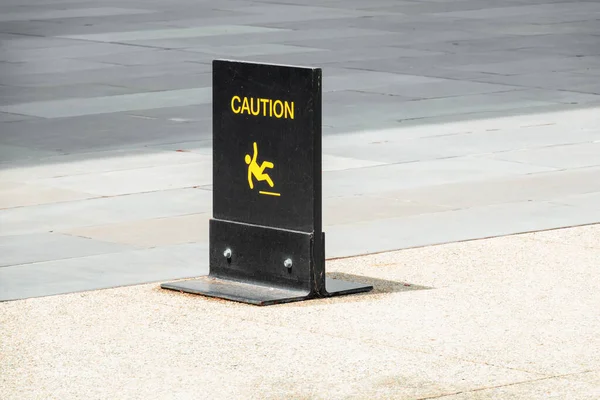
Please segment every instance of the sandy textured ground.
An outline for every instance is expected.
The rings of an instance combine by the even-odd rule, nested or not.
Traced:
[[[374,293],[268,307],[258,307],[166,291],[155,284],[0,303],[0,384],[3,399],[426,399],[600,399],[600,300],[598,270],[600,263],[600,225],[438,246],[328,262],[328,273],[375,284]]]

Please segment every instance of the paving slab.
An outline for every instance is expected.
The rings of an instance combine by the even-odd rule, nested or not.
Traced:
[[[46,118],[60,118],[100,114],[107,114],[116,112],[140,110],[167,107],[185,106],[195,104],[208,104],[211,100],[211,91],[206,88],[198,88],[194,89],[186,89],[148,93],[143,93],[73,99],[26,103],[0,107],[0,111],[9,112]]]
[[[6,166],[11,162],[17,160],[29,159],[30,160],[37,160],[41,158],[55,155],[59,154],[56,152],[47,150],[33,149],[23,146],[18,146],[3,144],[0,147],[0,165]]]
[[[155,249],[134,250],[115,252],[104,251],[97,255],[12,266],[0,267],[0,300],[5,301],[28,297],[40,297],[68,293],[81,290],[91,290],[136,284],[141,274],[152,281],[188,278],[209,273],[207,262],[197,256],[207,251],[206,245],[194,243],[162,247]],[[110,244],[114,249],[122,246]]]
[[[178,145],[170,151],[162,151],[143,149],[135,149],[99,151],[93,153],[93,157],[87,153],[81,153],[54,155],[50,152],[44,159],[44,164],[32,164],[19,165],[13,162],[0,170],[0,181],[19,181],[23,182],[35,180],[77,176],[91,174],[96,174],[149,168],[159,166],[176,166],[176,165],[205,163],[211,166],[212,154],[200,154],[190,151],[175,151],[186,148]],[[38,154],[38,160],[43,158]]]
[[[212,192],[199,189],[178,189],[111,197],[101,197],[87,200],[56,203],[0,210],[0,224],[2,228],[1,235],[18,235],[32,233],[47,232],[53,230],[64,229],[164,217],[183,215],[212,211]]]
[[[28,181],[32,184],[37,184],[73,190],[77,188],[97,196],[116,196],[137,193],[152,192],[200,186],[212,183],[212,162],[208,161],[198,162],[180,165],[161,166],[106,172],[43,179]]]
[[[551,168],[539,167],[524,164],[505,162],[484,158],[457,157],[453,158],[435,160],[425,163],[407,163],[379,166],[354,170],[334,171],[323,173],[323,191],[325,197],[329,197],[354,194],[369,194],[391,190],[435,185],[454,182],[488,179],[511,175],[518,175],[551,171]],[[395,176],[396,180],[390,180],[389,176]],[[362,185],[355,185],[358,180]]]
[[[125,222],[62,230],[63,233],[74,236],[89,238],[106,242],[149,248],[189,243],[207,243],[209,235],[208,222],[210,217],[209,213],[203,213],[141,220],[130,222]]]
[[[1,252],[0,261],[0,268],[14,265],[29,264],[51,260],[55,260],[65,258],[76,258],[99,254],[114,253],[130,249],[128,246],[94,240],[72,235],[66,235],[54,233],[46,233],[12,236],[0,236],[0,248]]]
[[[30,184],[16,183],[8,181],[0,181],[0,192],[2,195],[0,198],[0,209],[6,209],[16,207],[24,207],[43,204],[59,202],[64,202],[76,200],[81,200],[96,197],[92,194],[77,191],[67,190],[36,184]]]
[[[38,88],[28,87],[16,87],[8,86],[0,88],[0,93],[3,97],[0,101],[0,105],[10,105],[42,101],[50,101],[62,99],[97,97],[126,94],[138,93],[138,90],[116,85],[92,84],[79,84],[77,85],[60,85],[49,87]],[[25,116],[20,118],[14,118],[15,121],[35,118],[30,116]]]
[[[426,202],[455,209],[461,209],[487,205],[521,202],[535,202],[550,199],[566,201],[564,198],[575,193],[582,195],[600,192],[600,168],[582,168],[571,170],[559,170],[551,172],[498,178],[475,181],[450,183],[446,184],[379,193],[379,196],[401,200],[419,202]],[[575,197],[569,201],[576,201]]]
[[[0,122],[4,123],[7,122],[16,122],[31,119],[34,117],[17,114],[5,113],[1,112],[3,113],[0,113]]]
[[[558,227],[582,225],[600,219],[600,211],[597,206],[589,203],[598,200],[597,192],[588,203],[588,207],[569,205],[563,203],[545,202],[515,202],[422,214],[411,215],[405,217],[380,219],[336,225],[326,226],[328,241],[326,250],[328,258],[346,257],[352,254],[367,254],[388,251],[401,242],[401,248],[417,247],[487,237],[508,235],[516,233],[552,229]]]
[[[194,121],[185,124],[165,118],[156,118],[136,115],[141,111],[131,111],[113,114],[96,114],[77,117],[29,120],[5,125],[0,140],[2,152],[6,151],[11,159],[18,165],[36,158],[28,155],[26,151],[8,151],[12,147],[34,149],[31,153],[34,157],[38,150],[50,155],[85,153],[89,159],[102,158],[106,151],[121,151],[126,155],[128,150],[134,154],[145,146],[163,144],[211,139],[212,135],[210,128],[213,122],[204,120]],[[139,146],[139,131],[144,131],[144,146]]]
[[[0,237],[70,232],[117,244],[165,249],[196,239],[198,260],[205,259],[207,219],[212,205],[211,140],[211,60],[220,57],[323,67],[323,133],[324,209],[329,255],[344,256],[488,236],[599,222],[596,147],[600,140],[598,23],[598,4],[581,0],[438,1],[348,0],[221,0],[218,5],[188,0],[92,4],[86,0],[73,0],[68,6],[36,0],[4,0],[0,6],[2,25],[0,59]],[[57,252],[47,251],[52,267],[21,276],[38,285],[23,297],[118,284],[118,272],[108,273],[106,281],[94,278],[101,266],[73,281],[55,278],[71,248],[57,246]],[[146,282],[150,276],[182,276],[189,272],[185,263],[147,274],[143,268],[132,268],[126,282]],[[106,264],[126,265],[127,251],[114,253]],[[17,272],[4,273],[5,285],[21,288]],[[30,263],[9,268],[31,268]]]
[[[6,13],[0,16],[0,21],[19,21],[42,20],[46,20],[68,18],[73,18],[95,16],[108,16],[134,14],[152,13],[152,10],[119,8],[113,7],[103,7],[101,8],[83,8],[67,10],[39,10],[27,12],[18,12]]]
[[[600,165],[600,142],[576,144],[565,146],[555,146],[538,149],[529,149],[507,152],[500,154],[494,157],[501,159],[521,162],[529,164],[548,166],[563,169],[575,169]]]
[[[34,62],[34,61],[15,63],[6,63],[0,67],[3,77],[22,76],[59,73],[74,72],[85,72],[89,70],[103,69],[108,70],[116,66],[115,64],[110,64],[93,62],[82,60],[60,59],[51,59],[44,62]]]
[[[98,42],[131,42],[139,40],[184,38],[210,36],[228,34],[241,34],[257,32],[276,32],[280,29],[248,26],[224,25],[213,26],[175,29],[167,29],[143,31],[129,31],[82,35],[68,35],[60,36],[60,38],[84,40]]]

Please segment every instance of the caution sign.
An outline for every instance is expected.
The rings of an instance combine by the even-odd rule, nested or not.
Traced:
[[[321,69],[252,63],[216,59],[213,63],[213,216],[209,223],[209,275],[193,280],[161,284],[162,288],[260,305],[274,304],[369,291],[373,286],[326,278],[325,270],[325,236],[322,230],[321,105]]]
[[[213,162],[214,218],[307,232],[319,231],[321,192],[321,69],[216,60],[213,65]]]

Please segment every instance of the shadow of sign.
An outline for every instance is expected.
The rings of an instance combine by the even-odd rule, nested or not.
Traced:
[[[361,294],[360,297],[369,296],[385,293],[390,293],[405,292],[423,290],[433,290],[434,288],[401,281],[394,281],[375,278],[338,272],[327,273],[327,278],[336,279],[347,280],[366,285],[373,286],[373,290],[372,291]]]

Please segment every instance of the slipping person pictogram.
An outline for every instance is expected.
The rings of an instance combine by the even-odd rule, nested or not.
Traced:
[[[250,189],[254,189],[254,185],[253,178],[259,181],[266,181],[270,187],[274,187],[274,184],[271,178],[268,174],[263,171],[267,168],[273,169],[274,165],[273,163],[268,161],[264,161],[259,165],[257,161],[258,152],[257,143],[253,142],[253,148],[254,152],[252,157],[248,154],[245,155],[245,161],[248,166],[248,181]],[[269,195],[278,196],[281,194],[271,192],[259,191],[260,194],[264,194]]]

